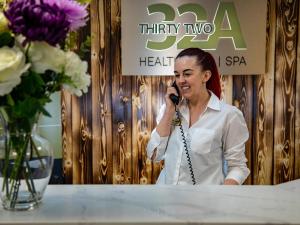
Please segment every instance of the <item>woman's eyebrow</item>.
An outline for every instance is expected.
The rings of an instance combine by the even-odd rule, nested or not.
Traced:
[[[187,69],[183,70],[183,72],[192,72],[194,70],[192,69]],[[178,73],[179,72],[175,70],[174,73]]]
[[[187,69],[183,70],[183,72],[190,72],[194,70],[191,69]]]

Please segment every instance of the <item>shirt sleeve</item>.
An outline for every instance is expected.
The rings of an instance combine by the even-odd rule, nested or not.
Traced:
[[[247,160],[245,154],[245,142],[249,139],[249,134],[245,120],[241,111],[234,107],[234,114],[230,119],[226,127],[225,135],[224,152],[224,157],[227,162],[228,170],[227,177],[226,175],[225,179],[232,179],[236,180],[241,185],[246,179],[250,173],[250,171],[247,167]]]
[[[153,154],[156,148],[156,157],[152,160],[156,161],[159,161],[163,159],[164,158],[165,150],[168,140],[168,136],[164,137],[160,137],[160,136],[156,130],[156,127],[152,132],[148,143],[147,146],[147,157],[151,159]],[[161,108],[159,112],[156,120],[157,124],[159,123],[165,111],[166,105],[165,107],[165,103]]]

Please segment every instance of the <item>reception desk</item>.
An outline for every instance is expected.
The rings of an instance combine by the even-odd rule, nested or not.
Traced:
[[[42,203],[39,208],[31,211],[23,212],[11,212],[0,209],[0,224],[38,224],[43,225],[66,224],[70,225],[89,224],[201,224],[300,224],[300,180],[297,180],[283,184],[271,186],[166,186],[150,185],[146,186],[128,185],[49,185],[47,189]]]

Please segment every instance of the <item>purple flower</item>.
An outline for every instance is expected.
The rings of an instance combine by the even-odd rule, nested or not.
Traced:
[[[81,5],[77,2],[73,0],[44,0],[44,2],[52,6],[56,5],[57,7],[65,13],[68,21],[69,21],[70,25],[70,30],[75,30],[85,25],[87,20],[88,14],[88,12],[86,10],[86,6],[83,6]]]
[[[21,34],[26,37],[26,42],[31,41],[45,41],[51,45],[55,45],[65,39],[66,36],[70,29],[70,23],[64,11],[56,5],[50,5],[46,3],[42,0],[14,0],[9,4],[9,8],[4,12],[6,17],[10,21],[9,28],[16,34]]]

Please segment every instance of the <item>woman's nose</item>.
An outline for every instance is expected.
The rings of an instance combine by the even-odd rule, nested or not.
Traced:
[[[178,83],[184,83],[185,81],[185,79],[183,75],[180,75],[178,81]]]

